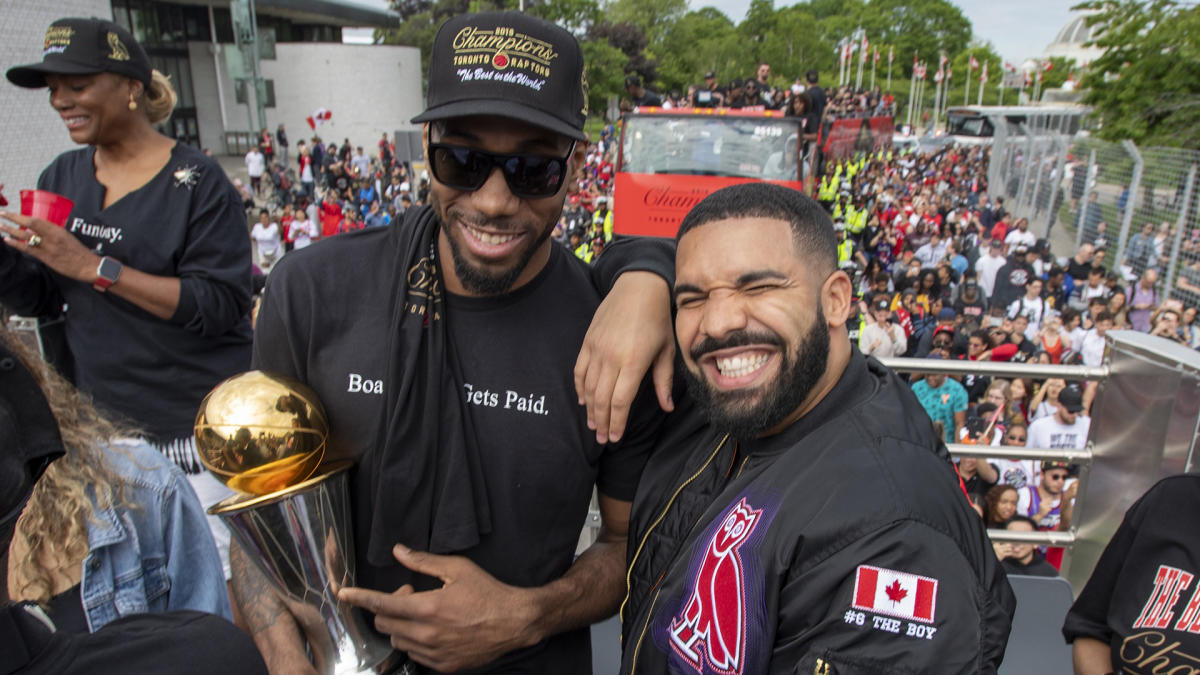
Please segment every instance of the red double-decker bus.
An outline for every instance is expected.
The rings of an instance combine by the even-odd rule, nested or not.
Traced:
[[[684,215],[697,203],[712,192],[729,185],[754,181],[768,181],[801,190],[801,131],[798,118],[785,117],[781,111],[739,110],[722,108],[664,109],[642,107],[625,116],[619,146],[613,200],[613,229],[615,233],[674,237]]]

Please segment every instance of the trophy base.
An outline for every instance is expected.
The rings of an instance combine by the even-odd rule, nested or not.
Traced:
[[[354,585],[354,560],[347,471],[353,463],[342,461],[319,468],[317,474],[293,486],[262,496],[237,495],[212,506],[208,512],[221,518],[244,552],[270,581],[306,636],[313,664],[321,675],[351,675],[361,673],[405,672],[396,669],[408,660],[393,652],[391,645],[371,629],[360,609],[337,600],[339,589]]]

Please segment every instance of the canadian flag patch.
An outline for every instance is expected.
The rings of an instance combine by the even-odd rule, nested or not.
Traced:
[[[852,605],[854,609],[863,610],[894,617],[934,624],[938,582],[936,579],[868,565],[860,565],[857,569]]]

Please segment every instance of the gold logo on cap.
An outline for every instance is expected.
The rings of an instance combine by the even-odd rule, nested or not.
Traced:
[[[61,53],[65,51],[70,44],[74,29],[70,27],[56,26],[51,26],[46,31],[44,41],[44,51],[43,56],[54,53]]]
[[[458,32],[451,43],[454,53],[452,60],[453,66],[467,66],[490,65],[496,70],[516,69],[525,71],[537,77],[549,77],[552,61],[559,55],[551,43],[515,31],[508,27],[496,27],[492,29],[483,29],[469,25]]]
[[[107,33],[107,41],[108,45],[112,51],[108,56],[109,59],[119,61],[126,61],[130,60],[130,54],[115,32],[111,31]]]

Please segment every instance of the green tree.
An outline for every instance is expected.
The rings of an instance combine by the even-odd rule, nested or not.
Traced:
[[[1184,6],[1170,0],[1094,0],[1077,5],[1076,9],[1100,10],[1088,19],[1089,25],[1105,27],[1091,44],[1106,49],[1104,55],[1092,62],[1081,84],[1085,89],[1084,102],[1094,107],[1102,122],[1099,132],[1101,137],[1110,140],[1130,139],[1140,144],[1200,148],[1200,7]]]
[[[625,53],[605,40],[600,39],[581,42],[585,65],[585,73],[589,87],[588,103],[590,116],[607,117],[607,103],[610,97],[619,97],[624,95],[624,73],[628,58]]]
[[[665,90],[677,89],[683,93],[691,85],[700,83],[705,72],[715,71],[720,81],[724,81],[740,72],[739,58],[743,49],[734,25],[727,16],[711,6],[700,10],[686,13],[664,30],[659,43],[661,84]]]
[[[946,0],[870,0],[861,14],[862,25],[870,39],[895,46],[896,64],[906,78],[911,72],[913,55],[917,54],[928,63],[931,73],[936,71],[940,51],[945,51],[951,59],[967,48],[972,33],[970,22],[957,7]]]
[[[649,3],[642,0],[611,0],[604,8],[605,17],[612,23],[629,23],[637,26],[648,39],[651,44],[655,43],[663,31],[687,12],[687,0],[655,0]]]

